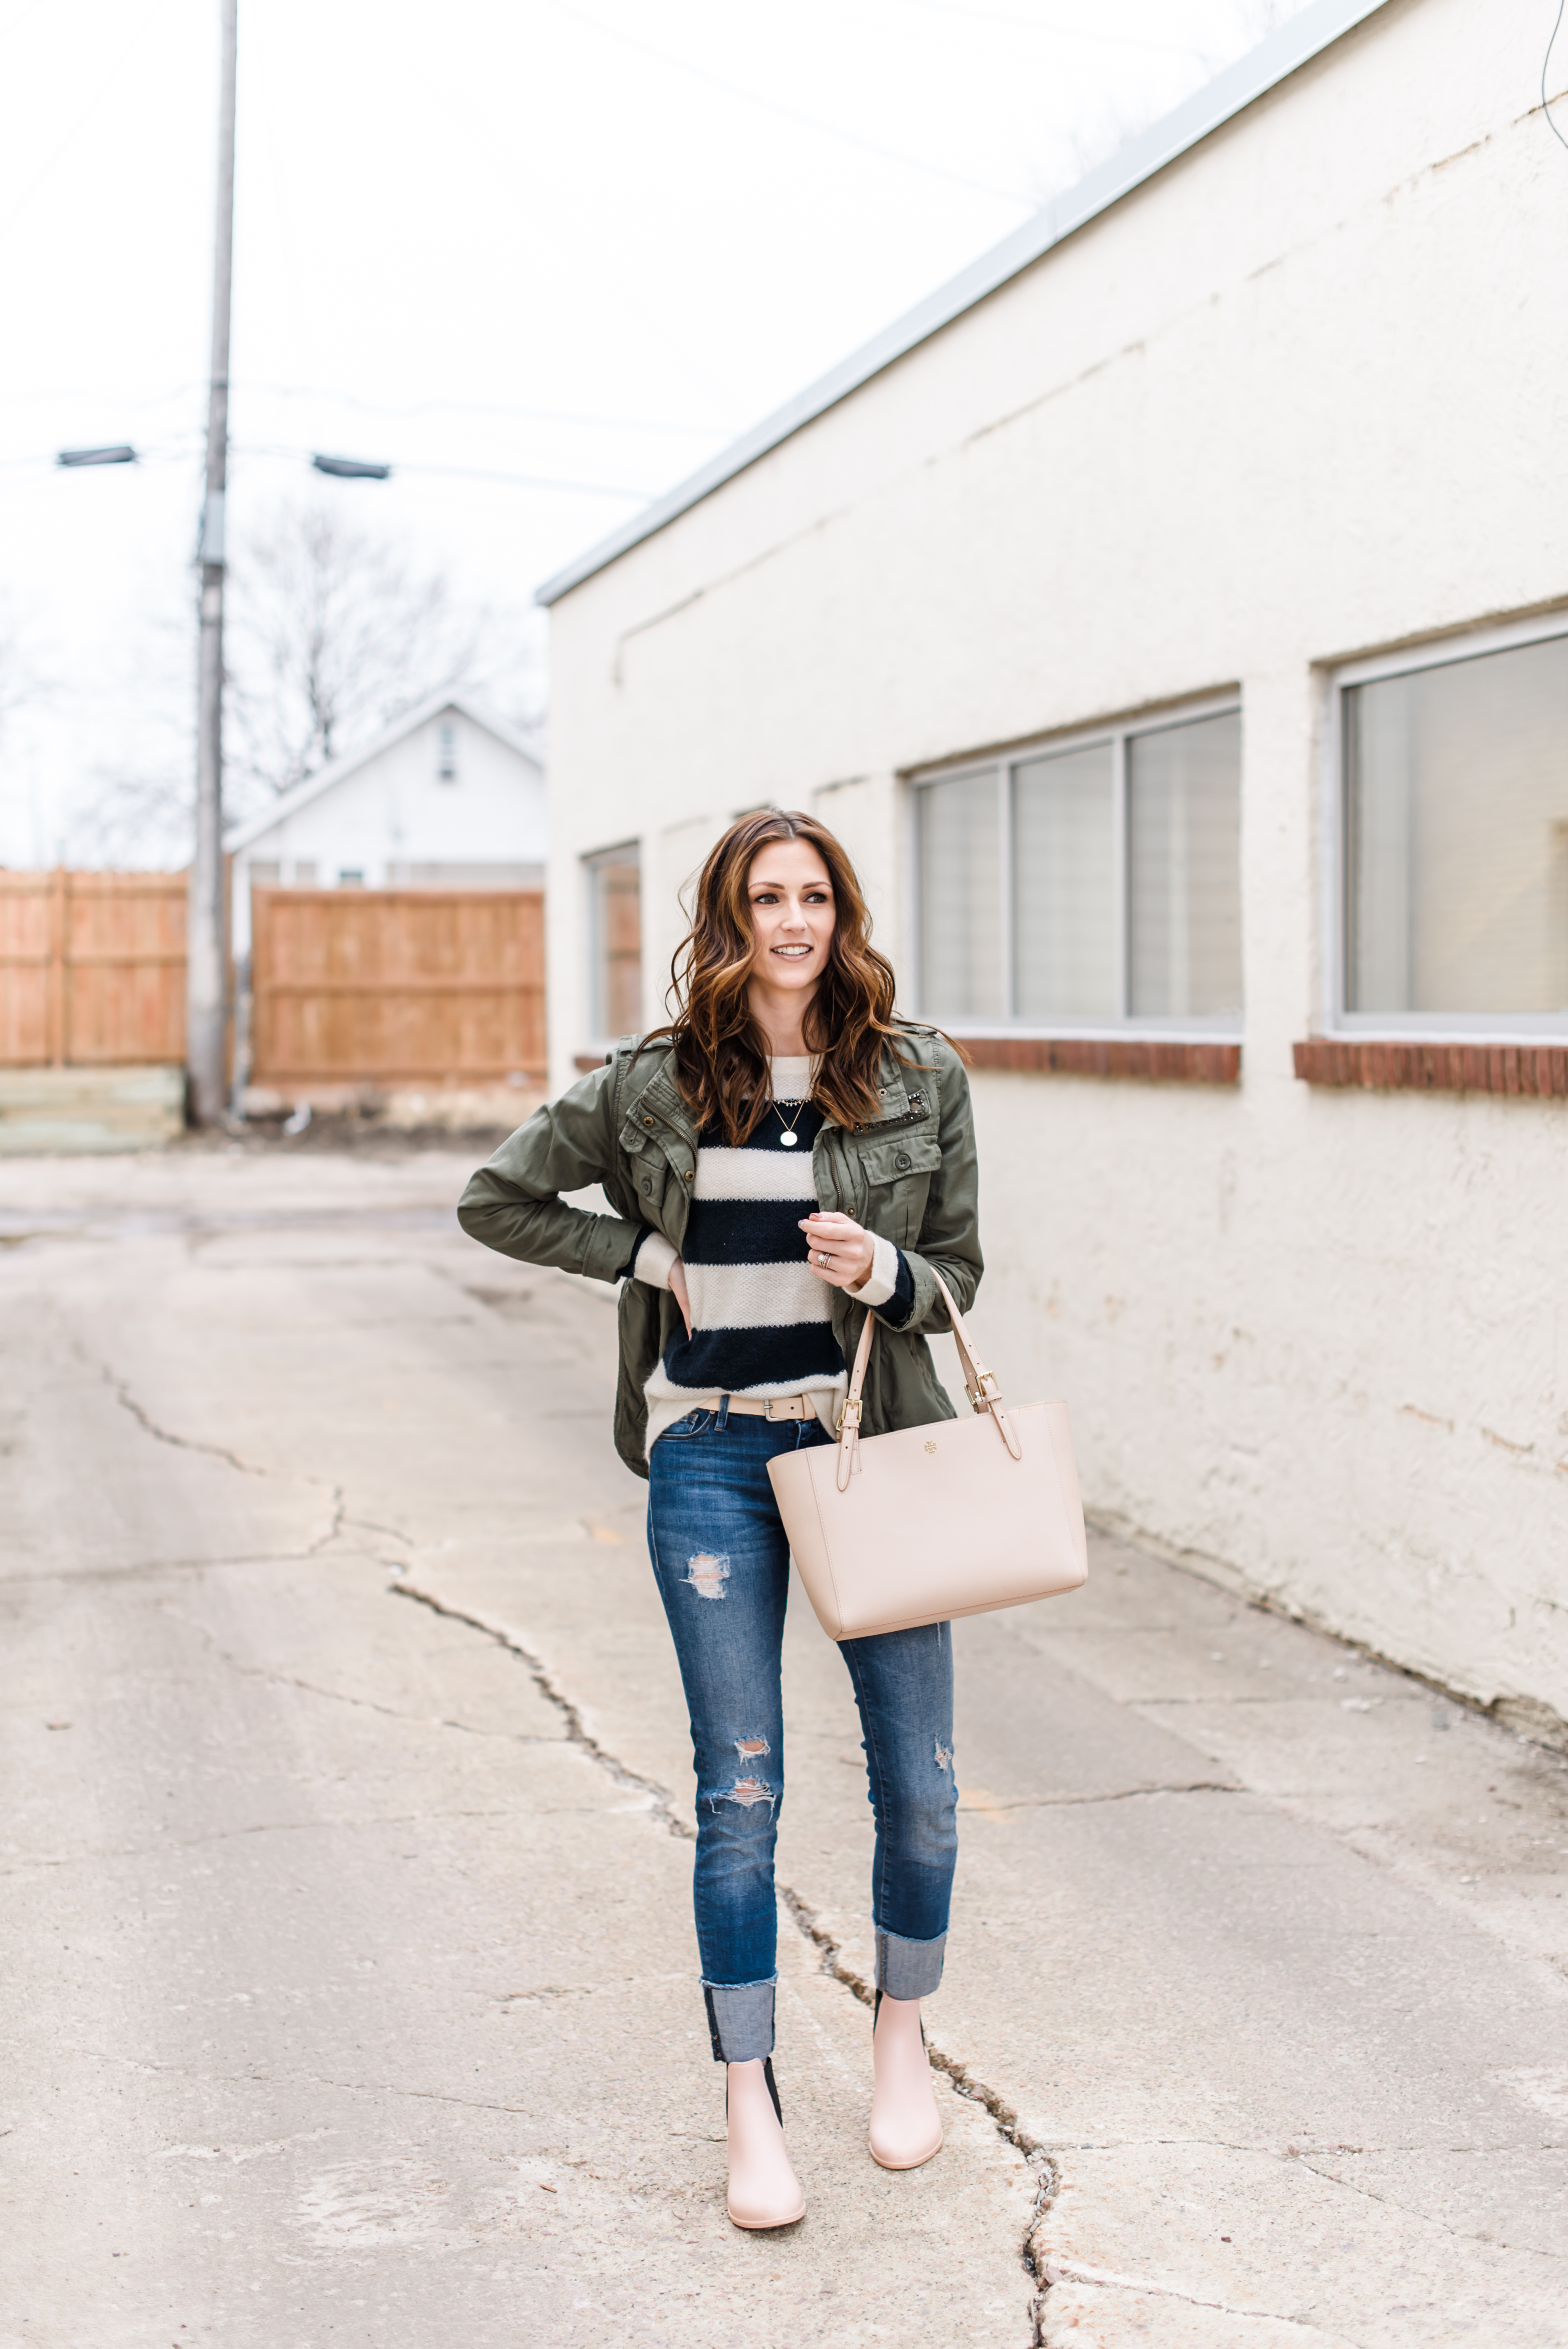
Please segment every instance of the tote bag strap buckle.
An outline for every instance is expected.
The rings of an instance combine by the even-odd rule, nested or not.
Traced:
[[[947,1310],[964,1369],[965,1382],[974,1412],[989,1414],[1012,1459],[1021,1462],[1022,1451],[1017,1437],[1003,1408],[998,1381],[982,1363],[966,1326],[944,1281],[934,1272],[934,1280]],[[876,1313],[867,1310],[839,1424],[838,1490],[845,1491],[853,1472],[860,1434],[862,1391],[876,1327]]]

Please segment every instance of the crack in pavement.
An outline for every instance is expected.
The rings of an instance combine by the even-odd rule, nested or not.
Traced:
[[[151,1438],[173,1448],[215,1458],[240,1474],[272,1482],[292,1483],[329,1492],[332,1513],[328,1529],[306,1548],[304,1557],[315,1557],[340,1535],[346,1518],[345,1488],[308,1474],[278,1472],[244,1460],[226,1446],[183,1436],[161,1426],[135,1398],[127,1381],[119,1377],[107,1361],[97,1365],[101,1377],[121,1406]]]
[[[1085,1806],[1164,1795],[1211,1792],[1240,1795],[1251,1791],[1239,1782],[1200,1780],[1168,1784],[1151,1784],[1099,1793],[1008,1799],[959,1800],[959,1813],[968,1816],[981,1816],[1026,1808]]]
[[[561,1688],[542,1659],[523,1646],[512,1633],[497,1621],[449,1605],[405,1578],[388,1583],[392,1594],[407,1598],[440,1617],[480,1632],[523,1661],[541,1693],[561,1713],[566,1728],[566,1740],[581,1748],[618,1784],[635,1790],[648,1798],[648,1808],[662,1819],[668,1832],[681,1840],[695,1840],[695,1832],[683,1816],[668,1789],[628,1767],[609,1753],[586,1727],[578,1706]]]
[[[961,2060],[946,2053],[927,2038],[927,2054],[932,2066],[946,2075],[956,2093],[985,2107],[999,2135],[1020,2153],[1036,2178],[1036,2189],[1020,2252],[1021,2265],[1038,2291],[1030,2304],[1033,2349],[1042,2349],[1044,2302],[1049,2282],[1035,2251],[1034,2238],[1060,2186],[1060,2174],[1049,2150],[1024,2129],[1015,2109]],[[779,1883],[779,1891],[800,1933],[821,1953],[821,1971],[848,1988],[857,2000],[874,2013],[875,1987],[843,1960],[841,1944],[793,1888]]]
[[[334,1485],[331,1489],[332,1516],[327,1529],[314,1542],[309,1545],[304,1554],[306,1558],[315,1558],[337,1538],[345,1525],[346,1497],[342,1485]]]
[[[150,1437],[174,1448],[217,1458],[238,1473],[264,1479],[272,1477],[273,1472],[245,1461],[224,1446],[182,1436],[160,1426],[131,1393],[128,1381],[120,1378],[107,1362],[98,1365],[103,1381],[109,1386],[119,1402]],[[318,1484],[323,1480],[305,1478],[297,1481]]]
[[[650,1798],[649,1808],[662,1818],[669,1833],[683,1839],[696,1840],[668,1789],[622,1764],[586,1728],[577,1705],[561,1688],[542,1659],[526,1648],[499,1621],[449,1605],[406,1578],[389,1583],[390,1590],[488,1637],[523,1661],[541,1692],[562,1713],[570,1738],[620,1785],[634,1787]],[[1036,2258],[1033,2238],[1059,2186],[1058,2173],[1047,2148],[1026,2134],[1011,2106],[962,2062],[930,2044],[930,2062],[947,2075],[956,2092],[985,2108],[999,2134],[1021,2154],[1037,2182],[1019,2256],[1026,2274],[1038,2289],[1030,2304],[1033,2349],[1043,2344],[1044,2299],[1049,2284]],[[839,1944],[793,1888],[779,1884],[777,1889],[799,1932],[822,1953],[821,1971],[843,1984],[867,2007],[874,2005],[872,1988],[843,1961]]]
[[[1479,2243],[1497,2251],[1561,2261],[1565,2253],[1529,2244],[1516,2244],[1437,2219],[1422,2204],[1412,2206],[1391,2195],[1378,2193],[1367,2187],[1318,2167],[1315,2162],[1298,2152],[1294,2158],[1317,2178],[1399,2212],[1405,2217],[1421,2220],[1457,2240]],[[1534,2149],[1552,2151],[1558,2148],[1547,2147]],[[1482,2148],[1458,2148],[1460,2152]]]
[[[151,1578],[169,1574],[182,1574],[252,1567],[284,1567],[310,1561],[317,1555],[314,1547],[300,1551],[274,1550],[260,1553],[137,1561],[122,1566],[43,1568],[36,1572],[0,1575],[0,1589],[44,1584],[72,1586]],[[371,1563],[387,1564],[373,1552],[349,1550],[339,1555],[362,1557]]]
[[[193,1849],[253,1835],[299,1833],[320,1829],[349,1828],[356,1832],[396,1826],[404,1828],[443,1820],[531,1818],[539,1814],[533,1804],[490,1808],[434,1810],[398,1815],[375,1814],[360,1817],[320,1816],[298,1820],[263,1821],[191,1837],[170,1837],[145,1845],[15,1857],[0,1870],[0,1881],[37,1868],[60,1868],[84,1865],[99,1866],[108,1861],[165,1857],[180,1850]],[[518,1742],[554,1745],[567,1743],[562,1738],[518,1738]]]
[[[1311,2319],[1290,2313],[1247,2306],[1200,2294],[1173,2282],[1130,2275],[1064,2259],[1047,2258],[1045,2264],[1046,2290],[1058,2282],[1071,2282],[1106,2289],[1128,2291],[1176,2299],[1188,2304],[1253,2321],[1290,2324],[1321,2336],[1324,2329]],[[1347,2343],[1349,2336],[1341,2333],[1331,2337]],[[1037,2334],[1037,2348],[1042,2337]]]
[[[63,2052],[134,2072],[147,2077],[174,2076],[212,2085],[269,2088],[283,2086],[330,2087],[355,2094],[443,2103],[468,2109],[528,2115],[531,2106],[460,2096],[449,2092],[413,2089],[387,2083],[357,2083],[325,2075],[266,2070],[234,2073],[215,2072],[173,2063],[151,2063],[116,2054],[103,2049],[64,2043]]]
[[[535,1733],[485,1728],[447,1717],[415,1714],[368,1698],[313,1683],[302,1676],[264,1666],[245,1663],[222,1646],[211,1628],[170,1604],[161,1611],[196,1631],[212,1654],[241,1676],[255,1679],[268,1685],[292,1687],[329,1702],[362,1709],[416,1726],[444,1729],[516,1744],[550,1744],[567,1743],[567,1739],[544,1738]]]
[[[375,1521],[357,1516],[346,1516],[343,1522],[346,1527],[380,1536],[407,1547],[411,1547],[415,1537],[404,1529],[382,1525]]]

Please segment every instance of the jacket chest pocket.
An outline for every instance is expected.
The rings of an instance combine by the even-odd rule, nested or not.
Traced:
[[[864,1201],[864,1216],[869,1227],[907,1248],[918,1240],[932,1177],[941,1165],[941,1152],[934,1135],[905,1132],[879,1140],[868,1140],[857,1145],[860,1185]]]
[[[676,1243],[684,1230],[692,1183],[676,1171],[654,1132],[644,1132],[636,1121],[629,1121],[621,1134],[624,1174],[633,1189],[636,1214]]]

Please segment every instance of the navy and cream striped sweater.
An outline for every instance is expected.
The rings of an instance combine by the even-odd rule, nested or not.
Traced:
[[[803,1057],[774,1059],[769,1081],[798,1141],[785,1144],[786,1119],[771,1107],[743,1147],[727,1147],[716,1126],[702,1131],[682,1251],[693,1325],[689,1339],[678,1324],[645,1388],[649,1408],[647,1447],[698,1399],[724,1393],[759,1397],[810,1393],[830,1432],[848,1372],[831,1325],[832,1289],[810,1269],[800,1220],[817,1209],[810,1150],[823,1119],[810,1101],[810,1061]],[[901,1249],[877,1236],[872,1273],[857,1295],[894,1328],[905,1323],[913,1306],[913,1280]],[[649,1232],[638,1247],[633,1268],[636,1278],[665,1288],[676,1251],[661,1236]]]

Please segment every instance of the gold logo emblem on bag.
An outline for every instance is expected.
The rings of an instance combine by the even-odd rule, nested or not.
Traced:
[[[937,1445],[934,1440],[927,1440],[923,1446],[927,1454],[934,1454],[937,1449]]]

